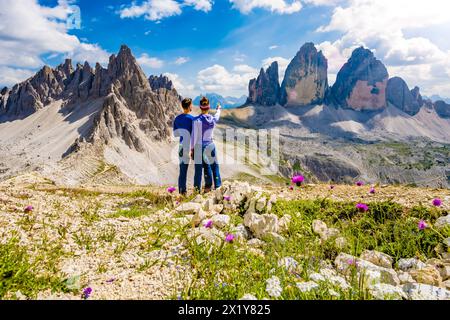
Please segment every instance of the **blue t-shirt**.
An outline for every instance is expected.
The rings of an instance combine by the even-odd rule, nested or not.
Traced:
[[[183,135],[178,132],[177,131],[177,130],[182,129],[186,130],[191,136],[192,132],[192,125],[194,117],[192,115],[188,114],[183,114],[179,115],[175,118],[173,126],[174,134],[176,137],[180,136],[180,143],[184,142],[183,141]]]

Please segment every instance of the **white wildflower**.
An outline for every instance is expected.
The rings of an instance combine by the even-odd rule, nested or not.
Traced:
[[[298,262],[294,259],[291,257],[287,257],[280,259],[278,262],[278,267],[283,267],[288,271],[292,271],[296,269],[298,265]]]
[[[311,274],[309,278],[313,281],[318,282],[322,282],[326,281],[325,277],[321,274],[317,273],[312,273],[314,274]]]
[[[254,295],[250,294],[246,294],[239,300],[258,300]]]
[[[272,276],[270,279],[266,280],[266,292],[272,297],[277,298],[281,296],[282,290],[279,278],[275,276]]]
[[[302,282],[296,283],[297,288],[302,292],[308,292],[319,288],[319,285],[316,283],[312,281],[308,281],[310,282]]]
[[[333,289],[329,289],[328,291],[331,296],[339,298],[340,296],[340,294],[334,290]]]

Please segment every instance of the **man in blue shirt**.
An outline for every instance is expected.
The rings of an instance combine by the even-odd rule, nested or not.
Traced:
[[[192,100],[189,98],[185,98],[182,102],[183,114],[178,115],[174,120],[173,129],[175,137],[180,137],[179,156],[179,160],[180,172],[178,181],[179,191],[180,195],[186,195],[187,191],[187,174],[190,161],[190,143],[192,131],[192,125],[194,117],[190,114],[192,111]]]

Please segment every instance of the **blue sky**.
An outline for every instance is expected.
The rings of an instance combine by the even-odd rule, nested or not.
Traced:
[[[247,93],[247,80],[256,76],[261,66],[266,66],[273,60],[280,61],[281,73],[304,42],[313,41],[328,57],[330,82],[334,81],[337,72],[355,47],[363,45],[375,51],[378,57],[387,64],[390,74],[404,77],[410,86],[420,85],[425,94],[439,94],[445,97],[450,96],[450,45],[444,36],[450,31],[449,5],[443,0],[416,1],[412,0],[270,0],[103,0],[94,1],[84,0],[5,0],[0,8],[0,26],[0,85],[9,85],[25,79],[44,64],[57,65],[66,57],[78,60],[98,61],[105,65],[110,54],[117,52],[121,44],[128,44],[147,74],[166,74],[173,79],[178,90],[185,96],[214,91],[224,95],[238,96]],[[65,23],[74,6],[79,6],[81,13],[81,29],[67,28]],[[33,9],[33,13],[23,11]]]

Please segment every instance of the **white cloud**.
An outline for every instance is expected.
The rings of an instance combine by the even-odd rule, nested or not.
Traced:
[[[167,76],[173,83],[173,84],[175,88],[178,92],[180,94],[184,97],[189,97],[193,98],[195,95],[195,85],[189,83],[178,75],[179,74],[169,73],[164,73],[163,75]]]
[[[278,48],[278,45],[273,45],[269,47],[269,50],[273,50]]]
[[[340,41],[338,40],[332,44],[330,41],[326,41],[318,45],[317,44],[317,49],[322,51],[324,55],[328,61],[328,81],[330,86],[333,85],[337,77],[337,74],[342,67],[347,61],[351,55],[352,51],[358,47],[358,45],[352,45],[346,48],[341,46]]]
[[[139,4],[136,2],[132,2],[131,6],[122,6],[118,13],[122,19],[127,18],[135,18],[143,16],[145,19],[158,22],[163,19],[173,16],[180,15],[182,12],[182,7],[187,6],[192,6],[195,10],[209,12],[212,8],[212,0],[185,0],[181,2],[173,0],[146,0]]]
[[[265,59],[262,62],[263,67],[266,69],[275,61],[279,62],[278,63],[279,69],[279,80],[281,85],[282,80],[283,82],[285,72],[290,62],[290,60],[282,57],[269,57]]]
[[[238,65],[234,67],[232,72],[228,71],[224,66],[216,64],[198,72],[197,79],[201,91],[208,92],[216,92],[225,96],[240,96],[247,93],[248,84],[251,79],[257,77],[257,71],[256,69],[246,65]]]
[[[241,65],[237,65],[233,67],[233,71],[239,74],[244,75],[248,74],[253,75],[258,73],[258,70],[248,65],[242,64]]]
[[[309,5],[310,4],[316,6],[334,6],[340,3],[346,2],[346,0],[303,0],[304,3]]]
[[[80,45],[66,55],[71,58],[76,62],[81,62],[88,61],[92,66],[97,62],[104,65],[108,63],[110,54],[103,50],[100,46],[96,44],[80,43]]]
[[[186,63],[190,61],[190,58],[188,57],[180,57],[176,59],[175,62],[176,65],[181,65]]]
[[[319,45],[326,55],[330,63],[330,70],[338,69],[333,64],[345,62],[350,54],[352,48],[363,45],[373,50],[377,56],[386,64],[391,74],[404,77],[410,86],[419,85],[426,94],[435,92],[445,95],[445,91],[450,91],[450,52],[442,49],[425,36],[428,34],[450,29],[450,2],[441,0],[429,0],[425,2],[418,0],[349,0],[346,5],[341,5],[335,8],[330,22],[317,30],[321,32],[341,32],[342,36],[334,42],[325,42]]]
[[[6,66],[0,66],[0,81],[1,87],[6,86],[10,87],[27,79],[34,75],[34,72],[26,69],[11,68]]]
[[[131,6],[122,8],[119,13],[121,18],[134,18],[144,16],[146,20],[156,21],[160,20],[164,18],[172,16],[181,14],[181,8],[179,3],[173,0],[148,0],[139,5],[133,2]]]
[[[300,0],[289,1],[281,0],[228,0],[233,4],[233,8],[238,9],[241,13],[246,14],[250,13],[253,9],[258,8],[268,10],[280,14],[290,14],[298,12],[302,9],[302,5]]]
[[[212,0],[185,0],[184,3],[185,5],[189,6],[193,6],[195,10],[203,11],[205,12],[209,12],[212,8]]]
[[[139,57],[138,56],[137,61],[141,66],[149,68],[156,69],[163,67],[164,63],[164,61],[159,59],[155,57],[150,57],[148,54],[144,53]]]
[[[0,37],[1,41],[0,52],[0,66],[5,70],[17,69],[18,79],[31,72],[23,69],[37,69],[44,64],[42,57],[47,55],[54,56],[62,55],[83,61],[95,62],[99,60],[107,60],[108,53],[96,44],[83,43],[76,36],[68,34],[68,29],[65,21],[71,11],[69,5],[74,2],[60,0],[55,7],[46,7],[41,5],[35,0],[3,0],[0,9]]]
[[[238,51],[236,51],[233,55],[233,57],[232,55],[234,61],[239,63],[243,62],[247,59],[247,55],[243,54]]]

